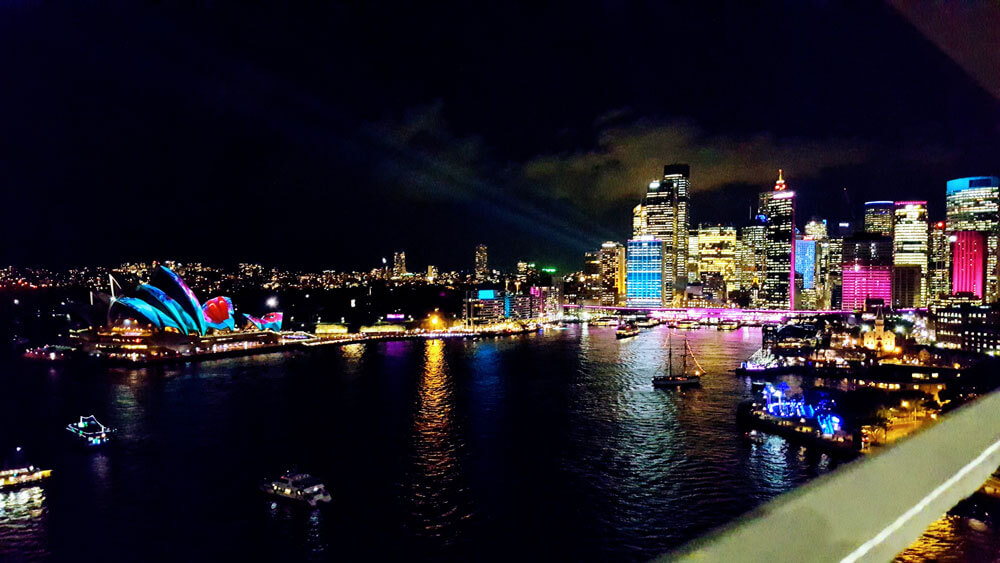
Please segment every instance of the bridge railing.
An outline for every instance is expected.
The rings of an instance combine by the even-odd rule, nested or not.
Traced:
[[[994,392],[951,413],[941,422],[910,437],[884,452],[849,464],[776,499],[743,517],[738,521],[693,542],[674,553],[664,556],[664,560],[685,559],[704,561],[889,561],[920,537],[927,527],[963,499],[975,492],[1000,465],[1000,392]]]

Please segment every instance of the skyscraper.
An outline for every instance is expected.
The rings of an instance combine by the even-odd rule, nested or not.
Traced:
[[[405,251],[394,252],[393,259],[393,268],[392,272],[394,278],[399,278],[403,276],[407,273],[406,266],[405,255]]]
[[[740,281],[737,269],[737,233],[735,228],[731,226],[701,224],[698,229],[696,239],[698,263],[697,271],[703,280],[705,275],[717,274],[725,281],[727,293],[739,289]]]
[[[646,209],[641,202],[633,208],[633,238],[648,234],[648,225]]]
[[[812,218],[809,222],[806,223],[804,231],[805,235],[813,237],[814,240],[816,240],[828,237],[828,231],[827,220],[825,219]]]
[[[1000,279],[998,279],[998,243],[1000,243],[1000,178],[993,176],[982,176],[955,179],[947,182],[946,195],[946,210],[947,214],[946,229],[950,234],[960,231],[976,231],[985,234],[984,248],[986,272],[985,301],[992,303],[1000,297]]]
[[[739,265],[740,269],[740,285],[742,291],[748,292],[751,306],[756,307],[762,306],[762,294],[761,290],[763,286],[766,263],[766,217],[762,214],[758,214],[750,224],[743,226],[740,230],[741,253]]]
[[[864,203],[864,231],[869,234],[891,237],[893,236],[893,224],[895,207],[893,201],[869,201]]]
[[[665,286],[671,298],[682,295],[687,282],[689,221],[688,196],[690,169],[687,164],[672,164],[664,166],[664,174],[662,179],[650,183],[639,213],[638,225],[641,229],[642,214],[645,213],[645,230],[641,235],[651,235],[663,242],[663,257],[665,280]],[[633,222],[634,231],[637,223],[634,213]]]
[[[817,243],[811,235],[798,235],[795,242],[795,272],[797,280],[801,279],[801,292],[797,291],[796,296],[797,302],[795,308],[799,310],[813,310],[817,307],[816,272],[816,259]]]
[[[779,177],[772,191],[762,193],[760,208],[767,219],[766,228],[766,260],[764,284],[764,306],[770,309],[789,310],[794,307],[795,297],[795,193],[787,188],[780,169]]]
[[[627,278],[626,289],[628,307],[659,307],[663,305],[664,299],[664,242],[651,235],[643,235],[627,242]]]
[[[626,281],[626,271],[625,248],[621,244],[610,241],[602,244],[600,255],[602,291],[601,296],[601,305],[618,305],[621,297],[625,293]]]
[[[899,201],[895,203],[893,234],[894,242],[894,254],[893,263],[895,267],[912,266],[919,266],[919,272],[916,276],[915,288],[909,277],[900,274],[899,281],[908,283],[894,284],[893,307],[907,308],[925,307],[927,303],[928,247],[928,225],[926,201]]]
[[[932,301],[951,294],[951,247],[945,221],[941,221],[934,224],[929,234],[929,249],[928,300]]]
[[[842,297],[841,310],[849,311],[864,310],[867,299],[877,299],[887,306],[891,303],[892,296],[893,242],[891,238],[869,233],[862,233],[843,239],[842,284]]]
[[[484,281],[488,276],[487,246],[484,244],[478,244],[475,250],[474,263],[474,270],[476,281]]]
[[[985,296],[986,234],[978,231],[957,231],[950,236],[953,240],[952,251],[953,270],[952,268],[953,293],[970,293],[981,299]]]

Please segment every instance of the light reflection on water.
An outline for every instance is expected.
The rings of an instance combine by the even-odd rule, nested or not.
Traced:
[[[47,512],[45,491],[42,487],[34,486],[0,493],[0,557],[16,559],[16,554],[23,554],[26,545],[34,548],[39,542],[39,538],[47,536]],[[48,552],[37,555],[46,556]]]

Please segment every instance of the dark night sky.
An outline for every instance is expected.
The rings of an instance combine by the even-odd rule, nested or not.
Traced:
[[[765,6],[639,3],[481,6],[478,2],[387,4],[361,1],[307,9],[194,1],[182,7],[87,2],[59,5],[25,2],[0,6],[0,182],[5,194],[0,234],[0,263],[111,264],[126,259],[198,259],[214,262],[249,260],[317,268],[368,268],[395,249],[406,249],[412,270],[431,263],[447,268],[470,268],[474,244],[485,241],[500,266],[524,257],[567,268],[579,267],[582,252],[630,233],[631,209],[665,162],[692,163],[693,220],[735,222],[745,217],[756,192],[773,182],[778,167],[799,195],[800,223],[813,214],[845,220],[867,199],[929,199],[932,217],[942,215],[944,183],[949,177],[1000,173],[1000,110],[995,52],[998,22],[997,14],[931,13],[872,3],[783,2]]]

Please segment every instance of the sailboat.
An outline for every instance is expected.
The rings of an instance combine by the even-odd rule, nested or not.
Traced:
[[[683,366],[680,374],[673,374],[672,347],[671,337],[668,337],[668,361],[666,375],[657,376],[652,379],[653,386],[665,388],[674,387],[678,388],[683,387],[696,386],[700,385],[701,367],[694,356],[686,337],[684,341]],[[687,358],[688,360],[689,354],[697,367],[692,374],[688,374]]]

